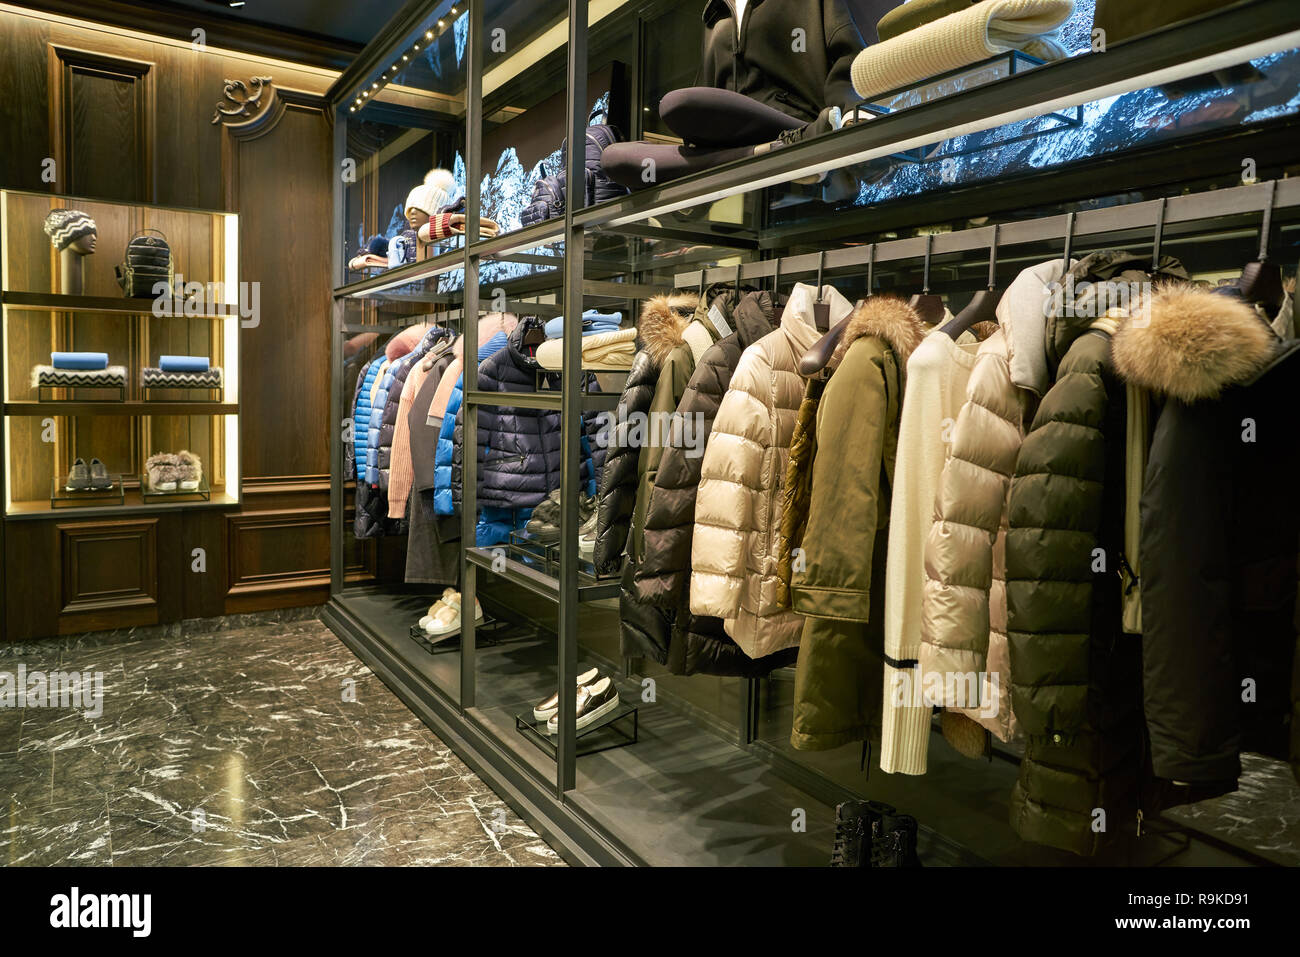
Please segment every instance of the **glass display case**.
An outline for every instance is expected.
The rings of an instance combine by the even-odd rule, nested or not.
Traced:
[[[256,294],[238,281],[238,215],[228,213],[123,203],[0,190],[0,229],[3,235],[3,395],[6,518],[40,517],[53,509],[184,507],[195,503],[229,505],[240,502],[239,439],[239,343],[241,326],[259,322]],[[156,286],[147,270],[150,254],[162,264]]]
[[[1300,196],[1292,181],[1298,15],[1281,2],[1259,0],[1254,16],[1215,14],[1096,50],[1090,4],[1081,4],[1059,33],[1064,55],[1051,63],[1009,53],[866,98],[858,121],[637,189],[592,180],[603,147],[625,141],[688,149],[661,114],[662,95],[698,82],[699,11],[661,2],[430,4],[396,42],[368,50],[336,87],[339,163],[354,155],[356,135],[388,123],[368,166],[379,181],[342,187],[332,390],[341,426],[334,450],[332,599],[324,617],[346,642],[569,860],[592,863],[826,863],[832,846],[836,805],[853,798],[883,800],[919,818],[918,851],[926,864],[1261,863],[1300,859],[1300,834],[1277,844],[1229,833],[1225,806],[1203,802],[1147,822],[1146,835],[1088,859],[1018,839],[1007,819],[1022,750],[990,738],[985,760],[970,760],[946,744],[936,716],[926,775],[870,773],[879,740],[815,752],[792,744],[795,654],[760,660],[726,654],[711,664],[683,660],[653,636],[672,633],[690,609],[668,603],[647,624],[638,579],[646,517],[659,495],[658,454],[636,444],[625,497],[606,495],[629,415],[641,409],[649,436],[670,425],[708,348],[738,333],[731,307],[750,294],[774,330],[795,284],[832,285],[851,304],[873,295],[929,296],[937,318],[958,313],[981,292],[1005,289],[1026,266],[1108,248],[1179,258],[1193,279],[1218,284],[1259,254],[1263,224],[1273,261],[1296,260]],[[426,167],[450,170],[464,232],[420,248],[414,261],[344,269],[364,238],[409,229],[403,205]],[[426,396],[403,378],[422,364],[460,381],[428,409],[433,466],[402,503],[389,420]],[[608,561],[602,506],[624,523],[627,543]],[[653,400],[636,397],[640,357],[654,355]],[[403,65],[435,43],[442,73]],[[1251,765],[1275,790],[1287,785],[1281,764]],[[459,358],[453,367],[427,361],[441,339]],[[584,136],[596,152],[574,157],[561,147]],[[587,172],[581,199],[556,187]],[[397,143],[420,146],[399,172]]]

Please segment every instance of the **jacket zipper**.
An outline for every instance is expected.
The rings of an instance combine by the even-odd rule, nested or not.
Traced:
[[[497,459],[489,461],[485,461],[485,466],[494,466],[517,463],[522,464],[526,458],[526,453],[520,453],[515,455],[507,456]]]

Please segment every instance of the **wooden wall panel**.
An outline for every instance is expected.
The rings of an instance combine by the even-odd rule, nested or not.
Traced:
[[[326,601],[328,595],[329,412],[328,408],[332,127],[321,95],[337,75],[334,71],[194,48],[187,43],[70,21],[40,13],[0,13],[0,186],[60,194],[86,194],[186,207],[230,210],[240,214],[240,279],[260,286],[260,323],[242,330],[240,367],[242,507],[200,508],[145,515],[123,514],[4,523],[3,641]],[[156,419],[135,443],[110,435],[113,419],[62,420],[59,444],[34,446],[28,440],[41,419],[14,419],[10,455],[38,456],[33,474],[48,476],[57,458],[98,455],[115,471],[137,472],[149,452],[188,446],[209,461],[222,437],[220,431],[180,416]],[[133,370],[165,353],[216,354],[215,326],[179,319],[151,319],[126,347],[111,318],[41,316],[14,324],[26,355],[58,348],[104,349]],[[99,224],[99,245],[85,293],[118,297],[111,273],[134,229],[158,224],[168,236],[186,280],[202,282],[222,278],[201,273],[218,238],[164,212],[125,214],[93,200],[78,202]],[[45,292],[58,288],[57,261],[40,228],[51,201],[23,197],[21,216],[11,218],[10,265]],[[212,121],[226,81],[270,75],[279,100],[264,122],[242,129]],[[28,368],[5,369],[10,398],[29,398]],[[35,498],[48,494],[47,477],[16,497]],[[44,181],[42,160],[58,156],[55,179]],[[205,571],[193,571],[195,548],[203,549]]]
[[[159,619],[158,518],[141,518],[114,522],[57,523],[60,566],[60,632],[156,623]]]

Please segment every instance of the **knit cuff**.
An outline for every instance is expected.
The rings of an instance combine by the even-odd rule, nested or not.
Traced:
[[[924,701],[923,690],[918,685],[921,670],[917,667],[897,668],[886,664],[884,679],[880,767],[887,773],[921,775],[926,773],[932,709]]]
[[[430,218],[430,230],[434,239],[438,240],[448,238],[452,233],[452,214],[448,213],[439,213]]]

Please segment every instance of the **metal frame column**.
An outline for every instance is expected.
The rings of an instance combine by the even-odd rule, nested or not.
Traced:
[[[585,204],[585,140],[587,120],[587,50],[588,0],[569,0],[567,142],[563,308],[566,319],[563,332],[561,420],[562,451],[558,637],[559,739],[557,757],[557,792],[560,797],[576,786],[576,704],[578,597],[577,550],[581,423],[581,317],[583,306],[584,229],[574,223],[574,213]]]
[[[461,407],[463,422],[463,450],[476,450],[474,455],[462,450],[462,539],[460,553],[461,613],[461,647],[460,710],[476,707],[476,652],[475,609],[477,586],[477,567],[467,560],[467,550],[476,545],[477,491],[477,422],[478,404],[470,399],[478,387],[479,261],[472,248],[479,238],[479,229],[482,114],[482,82],[484,55],[483,30],[484,0],[475,0],[469,5],[468,46],[466,95],[466,217],[464,247],[462,328],[463,380],[465,398]]]

